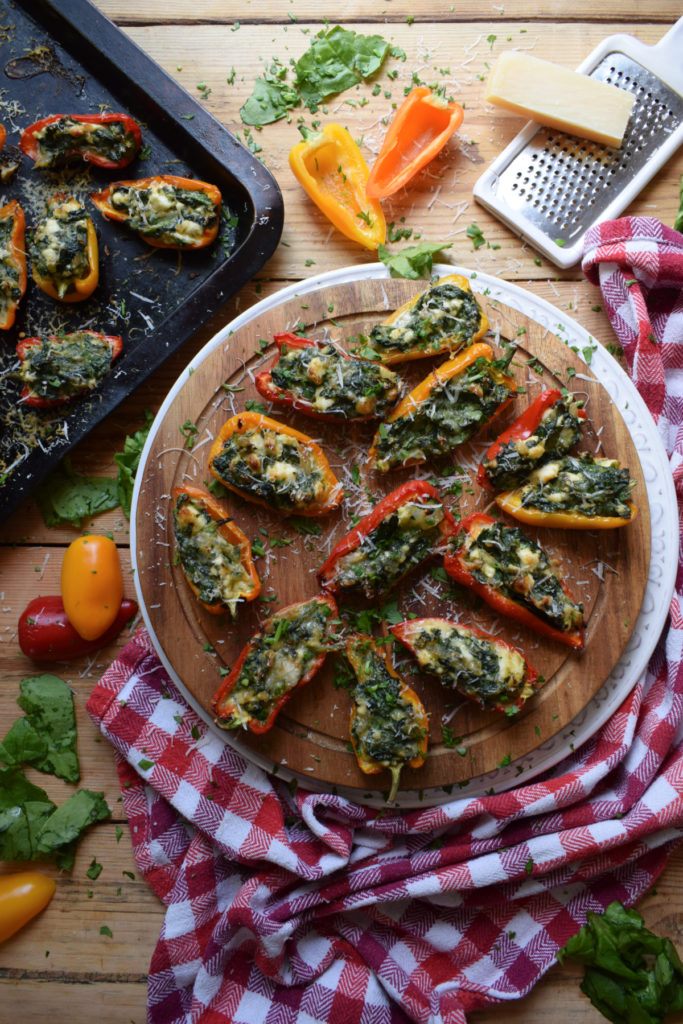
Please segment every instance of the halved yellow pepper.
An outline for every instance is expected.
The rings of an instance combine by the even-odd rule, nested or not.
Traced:
[[[301,126],[303,140],[292,148],[289,155],[290,166],[295,176],[312,200],[337,229],[347,237],[374,251],[386,241],[386,221],[379,201],[367,198],[366,189],[369,170],[360,150],[347,129],[337,123],[330,123],[314,132]]]

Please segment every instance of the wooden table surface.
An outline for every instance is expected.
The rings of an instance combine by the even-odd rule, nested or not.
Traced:
[[[597,291],[584,280],[579,267],[560,272],[474,203],[471,190],[478,175],[522,126],[519,119],[486,106],[482,97],[488,67],[502,50],[515,46],[573,68],[607,35],[625,31],[652,45],[681,14],[679,0],[572,0],[505,0],[498,4],[460,0],[452,6],[435,0],[386,0],[370,9],[365,0],[348,0],[344,5],[322,5],[316,0],[145,0],[98,0],[98,6],[193,95],[202,97],[209,110],[242,139],[239,111],[266,59],[277,55],[284,63],[303,52],[325,16],[360,31],[379,33],[406,52],[406,63],[393,62],[395,81],[380,73],[381,93],[373,97],[369,87],[328,102],[328,119],[341,120],[362,143],[371,164],[393,102],[400,100],[414,70],[426,81],[444,80],[466,107],[465,123],[445,152],[405,193],[386,203],[387,221],[404,222],[426,240],[451,242],[450,261],[514,281],[565,311],[605,344],[615,340]],[[111,749],[99,735],[83,708],[92,687],[123,643],[122,639],[92,659],[53,667],[74,688],[83,786],[103,791],[113,813],[110,820],[91,829],[79,846],[74,871],[57,877],[57,893],[46,911],[0,948],[0,1023],[42,1024],[47,1019],[124,1024],[145,1021],[146,971],[161,925],[164,908],[136,871]],[[114,476],[113,454],[121,449],[125,435],[142,425],[145,409],[156,410],[182,368],[219,327],[260,298],[313,273],[368,261],[369,254],[330,228],[291,175],[286,153],[298,138],[295,125],[282,121],[253,134],[284,195],[285,223],[281,246],[255,279],[213,316],[212,320],[75,450],[72,461],[79,471]],[[17,716],[18,681],[39,671],[19,650],[15,629],[22,609],[36,594],[58,593],[62,553],[77,531],[46,528],[32,499],[0,527],[0,671],[0,737]],[[603,1020],[579,991],[580,971],[568,965],[553,968],[525,1000],[470,1016],[478,1024],[506,1021],[539,1024],[551,1017],[565,1024]],[[649,926],[683,944],[683,854],[680,849],[639,907]],[[679,152],[632,204],[629,213],[656,216],[669,225],[676,214],[683,157]],[[119,509],[88,523],[92,533],[113,532],[126,570],[130,527]],[[69,786],[37,772],[34,779],[59,803],[67,795]],[[489,244],[475,251],[465,229],[476,221]],[[85,874],[94,858],[104,867],[94,882]],[[134,597],[131,579],[126,573],[126,591]]]

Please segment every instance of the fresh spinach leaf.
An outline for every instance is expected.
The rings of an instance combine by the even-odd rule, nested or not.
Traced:
[[[83,789],[76,792],[57,808],[52,813],[43,823],[36,836],[36,847],[38,855],[48,856],[62,853],[62,866],[71,855],[73,843],[77,840],[84,829],[95,822],[107,819],[111,813],[102,793]]]
[[[327,32],[321,30],[314,38],[309,49],[295,64],[296,84],[303,103],[313,112],[327,98],[358,84],[360,80],[369,78],[379,70],[389,51],[389,44],[379,35],[365,36],[336,26]]]
[[[46,741],[26,718],[21,718],[14,722],[10,729],[0,744],[0,761],[8,765],[32,764],[45,758],[48,751],[48,745]]]
[[[116,480],[108,477],[97,477],[80,474],[72,469],[68,456],[39,484],[34,493],[45,524],[50,527],[70,524],[80,528],[85,519],[118,506],[119,502]]]
[[[419,245],[407,247],[399,251],[391,252],[383,245],[379,245],[378,254],[379,259],[389,267],[391,276],[415,280],[429,277],[432,269],[434,255],[446,249],[451,247],[451,243],[438,243],[420,242]]]
[[[33,758],[30,762],[41,771],[53,774],[68,781],[77,782],[79,778],[79,764],[76,749],[76,725],[71,691],[66,683],[56,675],[45,674],[22,680],[20,684],[21,694],[17,702],[25,712],[28,722],[46,744],[45,756]]]
[[[121,506],[127,518],[130,518],[131,504],[136,473],[144,446],[154,417],[146,409],[145,414],[145,425],[133,434],[125,438],[123,451],[114,455],[114,461],[118,467],[116,482],[118,502]]]
[[[19,767],[14,766],[0,769],[0,861],[26,861],[35,858],[37,850],[37,835],[56,807],[44,790],[28,781]]]

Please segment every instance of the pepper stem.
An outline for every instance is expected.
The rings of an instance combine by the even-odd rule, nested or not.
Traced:
[[[394,802],[397,793],[402,769],[403,765],[399,764],[400,765],[393,765],[389,768],[392,779],[392,783],[387,802],[388,803]]]

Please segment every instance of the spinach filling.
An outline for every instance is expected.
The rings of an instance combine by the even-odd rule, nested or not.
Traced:
[[[5,313],[9,307],[20,299],[22,293],[19,284],[20,271],[12,251],[12,235],[14,228],[14,217],[0,218],[0,315]]]
[[[196,245],[201,241],[206,231],[215,227],[218,217],[216,207],[210,195],[202,189],[186,189],[162,182],[154,182],[146,187],[120,185],[112,186],[109,201],[114,210],[125,213],[128,227],[146,237],[153,238],[172,246],[184,247]]]
[[[174,506],[174,531],[180,563],[184,573],[196,589],[199,600],[209,605],[222,604],[235,616],[240,599],[253,590],[253,582],[243,563],[240,546],[232,543],[219,532],[222,521],[214,519],[197,499],[187,494],[180,494]]]
[[[502,373],[492,361],[480,356],[465,371],[442,382],[432,389],[428,396],[408,413],[380,426],[375,447],[375,463],[380,472],[412,460],[417,462],[447,454],[454,448],[470,439],[492,416],[511,393]]]
[[[378,357],[415,350],[424,355],[440,351],[445,347],[456,349],[469,342],[481,327],[482,312],[474,295],[450,283],[435,285],[420,295],[414,304],[400,315],[390,324],[378,324],[373,327],[366,341],[367,347],[377,353]]]
[[[264,724],[278,701],[297,686],[308,671],[313,660],[326,652],[325,636],[328,620],[332,613],[329,605],[316,599],[275,614],[268,622],[263,631],[252,639],[251,648],[242,665],[236,682],[228,698],[233,707],[229,719],[218,719],[218,724],[226,728],[237,728],[252,720]]]
[[[577,416],[581,404],[577,402],[567,403],[560,399],[545,411],[538,425],[529,437],[522,439],[511,439],[504,443],[493,459],[484,461],[487,477],[495,489],[501,491],[511,490],[528,477],[532,471],[548,461],[562,457],[579,441],[584,420]]]
[[[116,163],[131,160],[137,149],[136,137],[126,129],[124,122],[114,121],[103,124],[79,121],[68,116],[64,116],[48,124],[33,135],[39,147],[38,158],[35,164],[36,168],[52,168],[62,165],[73,156],[77,157],[86,152],[93,152],[106,159]]]
[[[466,568],[479,583],[492,587],[505,598],[523,606],[536,616],[557,630],[568,633],[581,628],[583,621],[583,606],[573,602],[562,586],[561,581],[545,551],[519,529],[497,522],[483,528],[474,539],[462,530],[453,541]]]
[[[444,684],[452,687],[464,696],[475,700],[483,708],[497,708],[509,706],[511,714],[516,701],[527,699],[532,689],[526,684],[527,675],[526,664],[520,652],[499,645],[487,639],[475,636],[455,624],[443,621],[423,628],[411,640],[411,646],[421,667],[427,671],[438,676]]]
[[[271,372],[272,382],[281,390],[292,394],[294,398],[306,401],[318,412],[350,419],[371,416],[382,417],[392,406],[399,393],[399,380],[396,374],[381,365],[365,360],[345,358],[333,345],[328,345],[282,348],[279,360]]]
[[[354,712],[351,733],[355,749],[363,760],[369,760],[390,769],[401,766],[422,754],[425,734],[425,725],[418,706],[401,692],[403,688],[400,679],[390,673],[383,658],[371,650],[369,641],[359,641],[355,646],[354,668],[358,681],[353,691]]]
[[[377,597],[390,589],[404,575],[432,554],[441,535],[439,527],[444,518],[443,506],[439,503],[422,504],[414,501],[409,501],[383,519],[371,533],[364,537],[356,549],[340,557],[335,567],[335,581],[344,590],[361,590],[369,598]]]
[[[110,344],[94,332],[80,331],[67,336],[43,338],[40,344],[28,347],[19,369],[20,377],[33,394],[46,399],[64,399],[94,388],[110,369],[112,361],[112,350]]]
[[[44,216],[35,230],[31,251],[34,268],[41,277],[51,281],[60,298],[64,297],[76,281],[87,277],[91,272],[88,249],[88,227],[90,220],[83,205],[74,198],[60,199],[56,198],[49,201]]]
[[[220,479],[281,511],[304,510],[323,501],[327,492],[323,474],[310,448],[296,439],[267,428],[259,428],[234,433],[224,441],[221,452],[212,460],[212,469]]]
[[[617,461],[603,458],[597,459],[582,453],[579,457],[569,456],[546,464],[534,472],[526,485],[521,488],[521,503],[523,507],[549,513],[558,512],[574,512],[589,517],[611,517],[627,519],[632,518],[632,511],[628,503],[635,481],[630,480],[629,470],[620,468]]]

